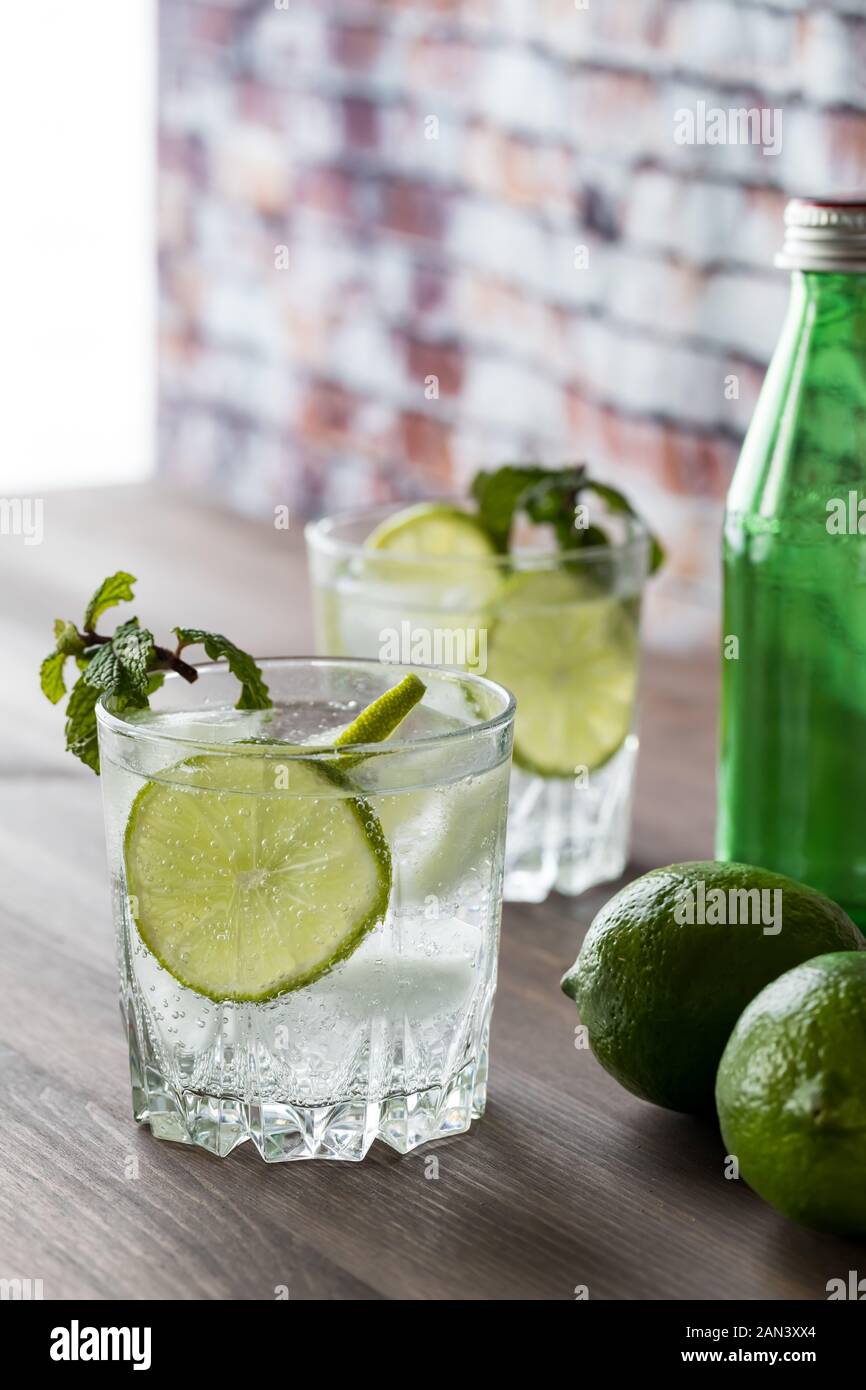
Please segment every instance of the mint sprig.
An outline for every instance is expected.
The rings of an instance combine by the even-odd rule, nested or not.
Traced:
[[[471,485],[470,493],[478,504],[479,518],[499,551],[507,554],[514,518],[521,507],[521,501],[548,476],[548,470],[536,465],[504,465],[494,472],[481,471],[476,474]]]
[[[535,524],[551,526],[561,551],[572,551],[587,547],[610,544],[610,538],[603,524],[580,527],[576,524],[577,509],[585,492],[593,493],[602,501],[609,512],[637,517],[638,513],[624,494],[610,485],[600,483],[590,477],[586,464],[576,464],[554,471],[539,465],[505,465],[492,472],[480,471],[473,480],[470,491],[478,506],[478,516],[500,553],[508,553],[515,517],[522,512]],[[663,563],[665,556],[663,548],[657,538],[650,533],[651,548],[651,572],[655,572]]]
[[[96,621],[110,608],[133,599],[135,577],[122,570],[104,580],[88,603],[81,629],[71,622],[59,619],[54,622],[55,649],[40,665],[40,682],[44,695],[56,705],[66,693],[65,667],[72,658],[80,672],[71,690],[66,712],[66,748],[98,774],[99,770],[96,705],[102,695],[110,695],[114,708],[120,711],[148,708],[150,696],[160,687],[167,671],[173,671],[192,684],[198,677],[197,670],[180,656],[185,647],[201,643],[211,660],[225,659],[242,686],[237,709],[268,709],[272,704],[267,687],[254,659],[224,636],[198,629],[174,628],[178,641],[174,651],[157,644],[153,635],[134,617],[119,625],[111,636],[96,632]]]

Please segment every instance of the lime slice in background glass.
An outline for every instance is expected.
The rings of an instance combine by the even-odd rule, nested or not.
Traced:
[[[579,577],[558,570],[518,573],[508,582],[497,605],[488,639],[488,676],[509,688],[518,699],[513,760],[517,765],[545,777],[571,777],[579,766],[597,770],[621,747],[631,728],[637,681],[637,616],[630,603],[601,594]]]
[[[422,503],[404,509],[385,519],[368,537],[365,544],[370,548],[417,557],[424,556],[448,559],[458,557],[484,559],[496,554],[495,547],[484,529],[472,514],[452,505],[437,503]]]
[[[400,586],[402,606],[416,628],[448,627],[462,629],[486,627],[486,612],[501,590],[502,578],[497,552],[485,529],[471,513],[444,503],[422,503],[405,509],[387,518],[368,536],[365,546],[371,553],[364,575],[383,586]],[[388,559],[377,566],[372,552],[378,552]]]

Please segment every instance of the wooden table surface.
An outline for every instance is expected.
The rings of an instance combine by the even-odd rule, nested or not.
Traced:
[[[0,1277],[42,1279],[46,1299],[272,1299],[278,1285],[296,1299],[571,1299],[582,1284],[593,1299],[825,1299],[827,1280],[864,1266],[864,1247],[793,1227],[724,1173],[722,1142],[714,1129],[631,1098],[573,1041],[577,1014],[558,986],[590,920],[612,890],[504,910],[499,990],[494,1014],[490,1110],[471,1132],[402,1158],[377,1144],[362,1164],[306,1163],[266,1167],[249,1144],[224,1161],[191,1148],[156,1141],[131,1121],[126,1046],[121,1033],[98,783],[62,751],[62,715],[39,695],[36,674],[57,616],[77,618],[98,579],[120,567],[140,576],[135,611],[159,631],[180,622],[225,631],[262,656],[311,651],[308,592],[300,524],[286,532],[219,511],[206,502],[150,487],[47,495],[42,545],[0,536],[0,722],[0,933]],[[639,790],[631,876],[660,863],[709,856],[712,850],[715,671],[711,659],[655,657],[646,660]],[[438,1177],[429,1177],[431,1153],[438,1158]]]

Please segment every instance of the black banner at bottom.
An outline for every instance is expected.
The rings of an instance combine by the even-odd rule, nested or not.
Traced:
[[[207,1349],[208,1378],[237,1372],[247,1357],[248,1338],[256,1338],[255,1361],[261,1366],[261,1356],[273,1374],[292,1365],[300,1339],[316,1342],[315,1321],[290,1302],[235,1302],[230,1308],[218,1302],[87,1303],[22,1301],[4,1305],[6,1330],[13,1335],[16,1357],[26,1369],[59,1375],[98,1375],[100,1369],[135,1374],[174,1372]],[[601,1356],[610,1371],[635,1368],[644,1371],[708,1365],[815,1366],[825,1372],[857,1365],[866,1329],[864,1298],[856,1288],[855,1295],[819,1302],[578,1302],[552,1316],[551,1330],[579,1336],[579,1362],[586,1367],[593,1355]],[[417,1334],[411,1313],[404,1304],[397,1328],[392,1312],[382,1325],[391,1358],[396,1337],[410,1354]],[[348,1344],[356,1331],[368,1345],[377,1341],[377,1319],[367,1306],[357,1330],[346,1308],[340,1310],[339,1327]],[[473,1305],[472,1340],[484,1322],[478,1303]],[[538,1352],[536,1328],[531,1335]]]

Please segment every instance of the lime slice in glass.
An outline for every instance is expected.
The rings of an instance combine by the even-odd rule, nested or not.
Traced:
[[[387,518],[369,535],[365,543],[368,547],[412,557],[428,556],[449,559],[458,557],[486,559],[496,553],[492,542],[484,529],[472,514],[450,505],[439,503],[422,503],[404,509]]]
[[[321,761],[207,754],[165,771],[158,781],[147,782],[134,801],[125,835],[125,863],[132,914],[143,942],[173,976],[194,991],[218,1001],[263,1001],[311,983],[351,953],[387,912],[391,883],[391,858],[381,827],[366,800],[350,793],[345,777]]]
[[[572,777],[578,768],[598,769],[621,747],[631,728],[637,681],[637,613],[629,602],[603,595],[586,581],[562,571],[518,573],[506,586],[496,610],[488,641],[488,676],[509,688],[517,698],[514,763],[545,777]]]
[[[498,554],[486,531],[472,514],[445,503],[423,503],[402,510],[381,523],[368,538],[364,547],[369,556],[363,563],[363,613],[343,614],[346,631],[372,627],[383,659],[467,669],[479,668],[486,646],[490,610],[502,589],[503,577]]]

